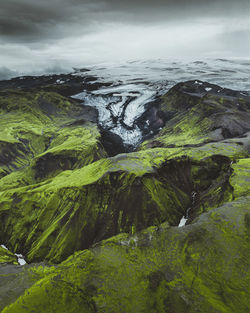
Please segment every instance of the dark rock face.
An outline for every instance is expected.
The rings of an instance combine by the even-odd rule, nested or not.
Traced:
[[[28,263],[49,261],[50,265],[30,264],[22,268],[16,265],[16,256],[0,247],[0,309],[5,313],[58,312],[111,312],[120,313],[141,312],[244,313],[249,311],[249,266],[250,144],[250,97],[246,94],[198,81],[193,81],[177,84],[164,96],[148,102],[145,107],[145,112],[133,122],[147,139],[136,152],[131,152],[118,135],[97,125],[99,121],[97,110],[65,95],[69,96],[86,88],[99,88],[94,79],[86,75],[79,78],[69,74],[35,78],[29,77],[0,82],[0,245],[5,244],[13,253],[22,253]],[[187,226],[177,227],[183,217]]]
[[[56,92],[64,96],[71,96],[81,92],[85,90],[91,91],[96,90],[102,87],[111,85],[111,83],[102,83],[96,82],[98,78],[91,76],[86,75],[62,74],[57,75],[37,76],[26,76],[10,79],[11,80],[0,81],[0,89],[15,89],[17,88],[26,91],[33,91],[35,90],[40,91],[42,90],[50,92]]]
[[[29,261],[51,260],[57,263],[63,260],[76,250],[88,248],[94,243],[117,234],[122,231],[129,232],[139,231],[151,225],[157,225],[167,220],[170,225],[177,226],[181,218],[190,207],[190,221],[197,216],[207,208],[214,207],[232,198],[232,188],[229,182],[230,172],[230,159],[217,156],[200,162],[196,162],[186,158],[175,159],[167,161],[152,172],[150,168],[142,175],[140,170],[133,169],[133,160],[126,157],[115,158],[106,163],[102,174],[92,173],[95,179],[88,183],[87,173],[85,169],[76,172],[78,179],[77,181],[73,171],[69,180],[72,188],[67,187],[68,183],[64,181],[64,175],[58,175],[52,180],[43,181],[42,185],[30,185],[14,192],[8,191],[5,195],[5,211],[0,216],[8,227],[1,235],[0,240],[15,242],[16,249],[23,249]],[[42,176],[41,167],[36,170],[36,181],[39,181],[52,173],[51,165],[52,159],[43,170],[46,176]],[[12,218],[14,214],[23,210],[17,221]],[[46,198],[39,200],[41,193],[46,194]],[[29,216],[33,210],[37,212],[33,217]],[[194,191],[197,195],[194,202],[192,196]],[[126,170],[122,167],[122,162],[126,162]],[[221,187],[221,192],[215,192],[219,186]],[[70,165],[66,168],[60,168],[60,170],[68,170]],[[80,219],[85,223],[78,225]],[[29,232],[29,241],[25,240]],[[60,159],[60,164],[63,163],[64,159]],[[203,177],[202,182],[198,177]],[[53,171],[59,170],[55,167]],[[37,213],[40,217],[37,220]],[[67,243],[64,238],[68,238]],[[32,196],[30,193],[32,187]]]
[[[167,117],[160,109],[160,107],[162,100],[158,97],[155,101],[147,103],[145,107],[145,111],[140,118],[137,119],[136,123],[141,130],[143,134],[143,140],[150,138],[151,138],[161,129],[165,126],[165,124]]]
[[[198,145],[210,142],[219,142],[226,139],[243,136],[250,131],[250,96],[244,93],[223,88],[207,83],[199,81],[188,81],[190,82],[180,83],[175,86],[164,96],[158,110],[163,115],[166,122],[164,127],[156,137],[148,142],[148,147],[162,146],[169,147],[191,146]]]
[[[126,147],[124,145],[122,140],[119,136],[115,134],[110,131],[106,130],[101,130],[101,141],[104,148],[110,157],[126,152],[128,152]]]

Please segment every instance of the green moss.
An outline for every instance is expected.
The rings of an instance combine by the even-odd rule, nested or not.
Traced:
[[[17,258],[14,254],[9,251],[5,249],[0,246],[0,263],[17,264],[18,264],[17,259]]]
[[[188,208],[192,208],[192,218],[209,208],[214,207],[232,198],[232,191],[228,181],[230,174],[229,160],[220,156],[209,158],[201,162],[182,157],[166,161],[165,149],[120,155],[113,158],[100,160],[80,169],[64,171],[54,177],[36,184],[15,188],[15,184],[10,186],[14,189],[1,192],[0,215],[4,218],[3,231],[14,251],[22,249],[28,261],[39,261],[44,259],[59,263],[74,251],[89,247],[93,243],[122,232],[134,233],[151,225],[158,225],[166,220],[171,225],[177,225]],[[199,201],[193,205],[192,201],[192,191],[199,192]],[[8,182],[8,176],[2,180],[5,187]],[[22,173],[20,171],[20,180],[25,178]],[[16,178],[17,174],[11,176]],[[26,183],[30,183],[27,178]]]
[[[90,123],[85,123],[84,127],[80,126],[72,127],[65,127],[58,131],[47,150],[41,154],[37,155],[34,159],[31,165],[35,172],[35,176],[38,180],[54,176],[63,171],[71,169],[80,168],[97,160],[107,156],[102,147],[99,141],[100,137],[97,127]]]
[[[246,133],[250,113],[248,100],[241,98],[230,98],[226,96],[220,96],[213,94],[200,94],[194,91],[194,86],[188,83],[175,85],[162,99],[160,110],[165,114],[166,126],[153,138],[142,143],[141,149],[160,147],[171,148],[168,153],[178,155],[181,153],[196,157],[204,158],[206,156],[214,154],[221,154],[236,158],[245,157],[249,154],[248,144],[250,135]],[[237,100],[238,106],[234,105]]]
[[[246,196],[250,194],[250,159],[248,158],[246,159],[242,159],[238,161],[232,165],[234,171],[232,176],[230,180],[232,187],[233,185],[234,191],[234,197],[237,198],[242,196]]]
[[[225,312],[247,312],[249,307],[248,299],[250,276],[248,271],[249,263],[249,256],[248,239],[246,231],[246,214],[249,214],[249,198],[240,198],[239,200],[226,204],[203,215],[192,224],[182,228],[170,227],[166,224],[150,228],[133,236],[121,234],[103,242],[92,249],[76,253],[55,268],[37,267],[33,270],[38,281],[11,305],[2,312],[48,312],[63,312],[63,306],[68,309],[64,312],[168,312],[184,312],[188,311],[196,313]]]
[[[105,156],[106,155],[99,141],[100,137],[97,127],[81,118],[84,110],[83,106],[58,94],[50,92],[1,91],[0,105],[1,109],[0,120],[0,160],[1,172],[6,171],[9,173],[14,170],[29,166],[31,162],[35,158],[35,167],[39,173],[44,170],[43,176],[50,174],[45,172],[51,170],[44,165],[49,165],[51,160],[58,164],[58,170],[63,170],[68,168],[79,167],[92,162]],[[69,165],[66,159],[72,160]]]
[[[212,124],[212,123],[209,119],[205,118],[201,121],[199,117],[193,116],[192,112],[188,114],[184,118],[173,127],[169,128],[165,128],[160,134],[158,141],[166,146],[174,144],[176,147],[186,145],[195,145],[208,142],[211,138],[207,135],[208,131]]]
[[[61,281],[59,276],[49,281],[45,279],[40,281],[36,284],[31,287],[28,292],[21,296],[19,300],[15,303],[11,305],[8,309],[2,311],[3,313],[8,311],[15,312],[26,312],[24,313],[33,312],[63,312],[67,313],[86,312],[94,312],[94,305],[84,297],[84,293],[79,289],[64,281]],[[47,298],[50,301],[43,301]]]
[[[100,142],[100,135],[97,129],[97,126],[81,118],[84,108],[80,105],[55,93],[43,92],[1,91],[0,105],[1,109],[0,120],[0,178],[0,190],[6,190],[27,185],[30,185],[47,178],[52,177],[65,170],[78,168],[107,156]]]
[[[233,117],[234,108],[229,100],[212,96],[196,97],[189,94],[179,95],[172,91],[164,99],[162,109],[168,118],[167,124],[157,137],[144,143],[141,151],[108,158],[101,144],[99,131],[95,125],[81,118],[83,107],[77,103],[55,93],[41,92],[1,91],[0,108],[0,242],[7,242],[12,251],[21,251],[29,262],[44,261],[59,264],[55,266],[44,265],[19,267],[4,264],[0,266],[0,308],[6,307],[3,312],[109,312],[120,313],[139,312],[155,313],[166,312],[219,313],[247,312],[249,308],[248,296],[250,283],[249,271],[249,236],[249,137],[223,140],[222,127],[230,130],[222,115],[230,108],[230,122],[234,123],[239,116]],[[0,249],[0,262],[15,262],[12,255]],[[179,228],[175,227],[188,210],[189,225]],[[244,99],[239,103],[246,112],[247,107]],[[17,287],[13,289],[13,276]]]
[[[39,261],[44,259],[58,263],[75,251],[87,248],[96,242],[122,232],[134,233],[152,225],[158,225],[166,220],[171,225],[177,225],[188,208],[192,208],[192,219],[208,208],[214,207],[230,199],[232,191],[228,181],[230,174],[229,160],[220,156],[209,158],[201,162],[185,158],[177,158],[163,162],[164,156],[160,152],[158,156],[153,150],[152,154],[141,152],[100,160],[79,169],[64,171],[53,178],[34,184],[1,192],[0,215],[4,221],[2,225],[2,232],[12,248],[16,251],[22,249],[28,261]],[[197,203],[192,203],[192,194],[194,190],[200,195]],[[193,174],[196,168],[197,173]]]

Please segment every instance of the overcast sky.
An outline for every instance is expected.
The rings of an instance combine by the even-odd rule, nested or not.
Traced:
[[[128,0],[124,1],[110,0],[0,0],[0,77],[8,77],[20,72],[39,71],[59,71],[63,69],[69,69],[73,66],[80,66],[107,61],[112,62],[135,59],[174,58],[184,59],[188,58],[201,59],[208,57],[243,58],[250,58],[250,0]]]

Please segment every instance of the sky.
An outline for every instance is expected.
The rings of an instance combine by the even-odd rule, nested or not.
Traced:
[[[120,62],[128,60],[154,59],[158,58],[171,59],[191,59],[200,60],[206,58],[235,58],[250,59],[250,0],[128,0],[124,1],[110,0],[0,0],[0,79],[8,78],[21,73],[28,73],[61,72],[76,67],[80,67],[103,62]]]

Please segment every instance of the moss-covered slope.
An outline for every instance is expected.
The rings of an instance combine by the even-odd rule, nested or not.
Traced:
[[[170,227],[165,224],[150,228],[131,237],[125,234],[121,234],[101,243],[93,249],[77,253],[58,266],[49,268],[41,266],[25,270],[22,274],[26,279],[33,277],[35,282],[32,287],[25,291],[15,302],[5,309],[2,313],[13,312],[108,312],[139,312],[164,312],[221,313],[248,312],[249,308],[249,287],[250,283],[249,266],[249,197],[226,204],[203,215],[192,224],[183,228]]]
[[[100,158],[106,156],[100,144],[100,135],[95,124],[88,122],[88,116],[93,110],[61,96],[59,94],[46,92],[25,92],[13,90],[0,91],[0,178],[15,170],[29,166],[32,161],[36,177],[43,177],[51,174],[51,171],[58,171],[82,166]]]
[[[45,259],[58,263],[77,250],[87,248],[98,241],[124,231],[132,233],[152,225],[157,225],[164,221],[168,221],[170,225],[178,225],[181,218],[189,208],[189,214],[193,217],[210,207],[215,207],[224,202],[232,199],[233,190],[229,182],[229,178],[231,174],[230,159],[216,155],[199,162],[188,158],[177,158],[157,164],[157,160],[152,158],[141,158],[135,153],[130,156],[124,154],[114,158],[100,160],[77,170],[65,171],[53,178],[35,184],[22,187],[9,189],[0,193],[1,240],[8,243],[14,251],[20,251],[27,256],[27,261],[40,261]],[[8,181],[6,176],[4,180],[6,189]]]
[[[240,92],[230,90],[214,85],[199,81],[188,81],[190,82],[180,83],[173,87],[163,98],[159,109],[163,114],[166,124],[158,135],[142,144],[143,149],[151,147],[186,148],[190,152],[189,148],[198,147],[208,144],[202,151],[209,149],[220,151],[234,149],[239,150],[239,154],[242,154],[244,150],[249,152],[249,138],[247,143],[241,138],[247,136],[250,129],[250,97]],[[236,140],[229,140],[232,138],[239,138]]]

